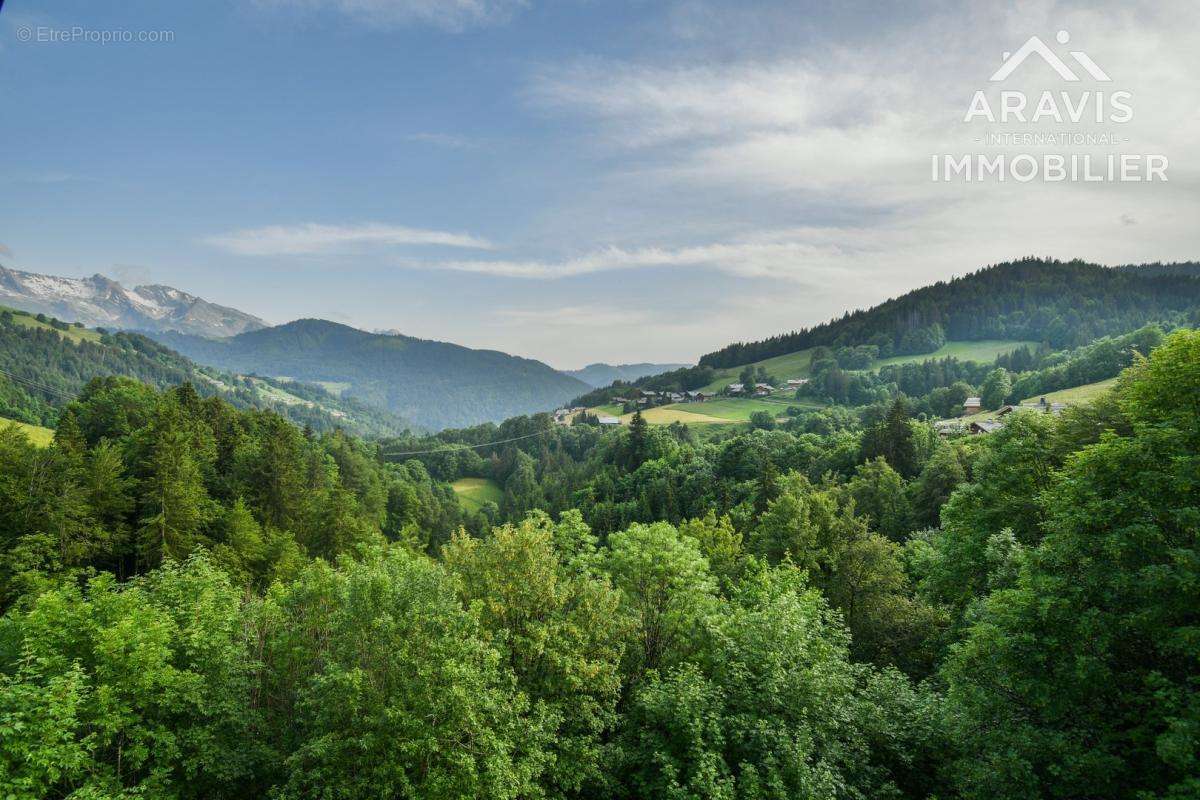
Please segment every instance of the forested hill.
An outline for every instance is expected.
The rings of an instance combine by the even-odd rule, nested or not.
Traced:
[[[428,428],[462,426],[549,410],[589,389],[586,383],[558,372],[541,362],[489,350],[476,350],[452,344],[397,335],[374,334],[324,320],[306,319],[218,340],[173,333],[152,334],[157,339],[197,361],[230,371],[287,377],[300,380],[345,383],[347,395],[395,413]]]
[[[322,431],[344,428],[360,435],[393,435],[412,427],[408,422],[386,412],[349,400],[336,398],[319,387],[222,373],[218,370],[203,368],[164,346],[138,334],[122,332],[108,333],[73,325],[48,317],[0,307],[0,417],[38,425],[55,426],[61,408],[84,389],[92,378],[127,377],[160,389],[190,382],[201,396],[219,396],[239,408],[273,409],[299,425]]]
[[[1030,259],[990,266],[962,277],[923,287],[869,309],[852,312],[828,323],[755,342],[735,343],[701,357],[699,364],[719,368],[737,366],[817,346],[877,345],[881,356],[930,353],[949,340],[1015,339],[1047,342],[1056,349],[1080,346],[1102,336],[1124,333],[1153,322],[1176,324],[1195,322],[1200,303],[1200,263],[1108,267],[1077,261]]]

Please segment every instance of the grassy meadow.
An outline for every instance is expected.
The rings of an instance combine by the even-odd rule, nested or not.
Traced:
[[[998,356],[1013,351],[1024,345],[1034,347],[1037,343],[1012,340],[984,340],[980,341],[951,341],[936,351],[929,353],[891,357],[874,361],[869,369],[874,370],[884,366],[951,357],[964,361],[991,362]],[[779,381],[808,377],[810,372],[812,348],[755,362],[754,366],[762,366]],[[705,387],[705,391],[718,391],[735,382],[744,366],[718,370],[716,379]]]
[[[1036,403],[1043,397],[1049,402],[1061,402],[1076,405],[1084,404],[1092,401],[1115,386],[1118,378],[1113,378],[1072,388],[1042,394],[1023,399],[1021,403]]]
[[[481,509],[485,503],[490,502],[499,504],[504,493],[496,482],[485,478],[461,478],[451,484],[462,506],[469,511],[475,512]]]
[[[54,431],[51,429],[4,418],[0,418],[0,429],[11,425],[24,432],[33,444],[40,447],[47,447],[52,443],[54,436]]]
[[[877,369],[884,366],[952,357],[962,361],[972,361],[984,363],[991,362],[999,356],[1016,350],[1023,346],[1027,346],[1033,349],[1037,346],[1036,342],[1010,340],[981,340],[979,341],[951,341],[936,351],[924,354],[900,356],[879,360],[873,363],[871,369]]]
[[[13,315],[13,321],[17,324],[28,328],[54,330],[67,339],[78,343],[84,341],[99,342],[102,334],[93,329],[71,326],[66,330],[57,329],[47,322],[38,321],[35,316],[23,311],[1,307],[0,310],[9,310]]]

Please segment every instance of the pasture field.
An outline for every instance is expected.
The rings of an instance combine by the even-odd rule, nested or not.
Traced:
[[[677,422],[692,424],[724,424],[739,421],[715,415],[710,415],[699,410],[693,411],[689,409],[700,409],[711,404],[694,404],[686,406],[682,404],[674,404],[647,409],[641,413],[647,423],[657,425],[665,425]],[[632,419],[633,413],[621,415],[622,424],[627,426]]]
[[[51,429],[4,418],[0,418],[0,428],[4,428],[12,425],[26,434],[26,435],[33,444],[39,447],[47,447],[52,443],[54,436],[54,431]]]
[[[793,378],[808,377],[811,360],[811,348],[755,362],[753,366],[763,366],[773,375],[781,381]],[[737,382],[739,373],[745,367],[740,367],[717,370],[717,378],[701,389],[714,392],[724,389],[728,384]]]
[[[695,409],[695,413],[726,422],[747,422],[754,412],[765,411],[776,417],[781,416],[790,403],[767,399],[739,398],[724,398],[713,400],[700,404],[690,404],[686,408]],[[685,406],[663,406],[662,410],[681,409]]]
[[[487,502],[499,504],[503,496],[503,492],[499,485],[493,480],[484,478],[462,478],[450,484],[462,505],[467,511],[476,512]]]
[[[35,316],[26,312],[0,306],[0,310],[12,311],[14,323],[28,328],[53,330],[69,340],[78,343],[84,341],[100,342],[101,334],[91,329],[71,326],[66,330],[59,330],[48,323],[37,320]]]
[[[978,341],[949,341],[941,348],[931,353],[901,356],[878,360],[872,364],[871,370],[884,366],[914,362],[919,363],[926,360],[953,357],[961,361],[970,361],[989,363],[999,356],[1016,350],[1023,346],[1028,346],[1033,350],[1038,344],[1034,342],[1011,340],[982,340]]]
[[[1035,347],[1037,343],[1012,340],[982,340],[978,341],[951,341],[936,351],[923,354],[899,356],[878,360],[872,363],[870,370],[875,370],[883,366],[951,357],[964,361],[991,362],[998,356],[1013,351],[1024,345]],[[812,349],[808,349],[755,362],[753,366],[762,366],[779,381],[808,377],[810,373]],[[737,381],[739,373],[744,367],[720,369],[715,379],[702,390],[716,392]]]
[[[1034,396],[1020,401],[1024,403],[1037,403],[1043,396],[1049,402],[1062,402],[1074,405],[1081,405],[1092,401],[1112,388],[1116,385],[1117,377],[1106,380],[1071,388]]]
[[[623,413],[623,406],[619,404],[607,404],[586,409],[588,413],[597,416],[615,416],[620,417]]]

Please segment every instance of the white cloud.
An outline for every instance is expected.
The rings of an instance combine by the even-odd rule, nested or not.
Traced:
[[[527,0],[252,0],[256,6],[271,9],[297,9],[305,12],[336,11],[357,23],[373,28],[386,30],[418,25],[427,25],[451,32],[459,32],[472,28],[505,23],[530,4]]]
[[[1200,48],[1198,28],[1177,24],[1195,10],[1183,0],[1108,4],[1029,0],[1015,6],[978,3],[957,4],[884,29],[865,42],[834,34],[785,51],[739,47],[733,60],[680,50],[629,62],[591,60],[540,69],[526,92],[537,109],[587,123],[588,143],[619,166],[602,177],[595,196],[571,218],[562,211],[552,221],[577,237],[593,219],[617,218],[678,246],[661,250],[647,237],[566,260],[473,262],[465,268],[520,277],[561,277],[605,270],[661,266],[696,266],[740,276],[779,278],[807,284],[812,275],[839,275],[860,285],[879,276],[899,291],[998,260],[1030,254],[1081,257],[1108,263],[1194,257],[1200,232],[1181,220],[1200,211],[1196,106],[1178,100],[1195,95],[1198,76],[1190,54]],[[1132,92],[1135,118],[1121,128],[1122,152],[1163,153],[1170,159],[1170,184],[937,183],[930,179],[931,155],[1002,151],[979,143],[990,127],[962,122],[975,89],[999,90],[987,80],[1008,52],[1036,33],[1051,42],[1059,28],[1071,30],[1071,45],[1087,52],[1115,79],[1111,88]],[[1004,84],[1032,94],[1064,88],[1042,65],[1031,65]],[[1082,144],[1055,151],[1103,156],[1105,149]],[[1065,126],[1049,123],[998,128],[1053,131]],[[1127,220],[1153,221],[1131,232]],[[770,229],[800,222],[790,232]],[[1073,127],[1091,132],[1114,126]]]
[[[240,230],[205,238],[204,242],[238,255],[256,256],[303,255],[334,252],[345,252],[368,246],[432,245],[463,248],[488,249],[492,246],[487,240],[465,234],[412,228],[402,226],[372,223],[355,225],[329,225],[309,223],[293,226],[272,226]]]
[[[803,232],[805,238],[796,238],[797,231],[779,233],[763,232],[748,240],[712,243],[678,248],[650,247],[634,249],[607,247],[577,257],[560,260],[458,260],[412,263],[407,266],[527,279],[561,279],[597,273],[648,268],[679,268],[708,269],[745,278],[772,278],[805,282],[812,279],[812,264],[827,262],[847,248],[849,237],[832,230],[809,229]]]

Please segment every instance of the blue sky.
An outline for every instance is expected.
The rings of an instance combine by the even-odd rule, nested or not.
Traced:
[[[206,3],[6,1],[0,16],[0,88],[5,146],[0,153],[0,262],[22,269],[75,276],[101,272],[130,284],[162,282],[279,322],[307,315],[533,356],[563,368],[594,361],[689,360],[724,343],[787,331],[995,261],[1032,254],[1115,263],[1200,258],[1197,198],[1199,12],[1193,3],[914,3],[883,12],[877,3],[725,2],[718,0],[229,0]],[[1050,40],[1063,28],[1134,97],[1137,117],[1118,131],[1128,150],[1170,155],[1167,184],[970,185],[930,182],[930,154],[969,151],[977,127],[963,128],[962,114],[974,89],[1031,34]],[[94,38],[108,31],[169,32],[169,41],[47,41],[74,28]],[[1031,91],[1049,79],[1030,71]]]

